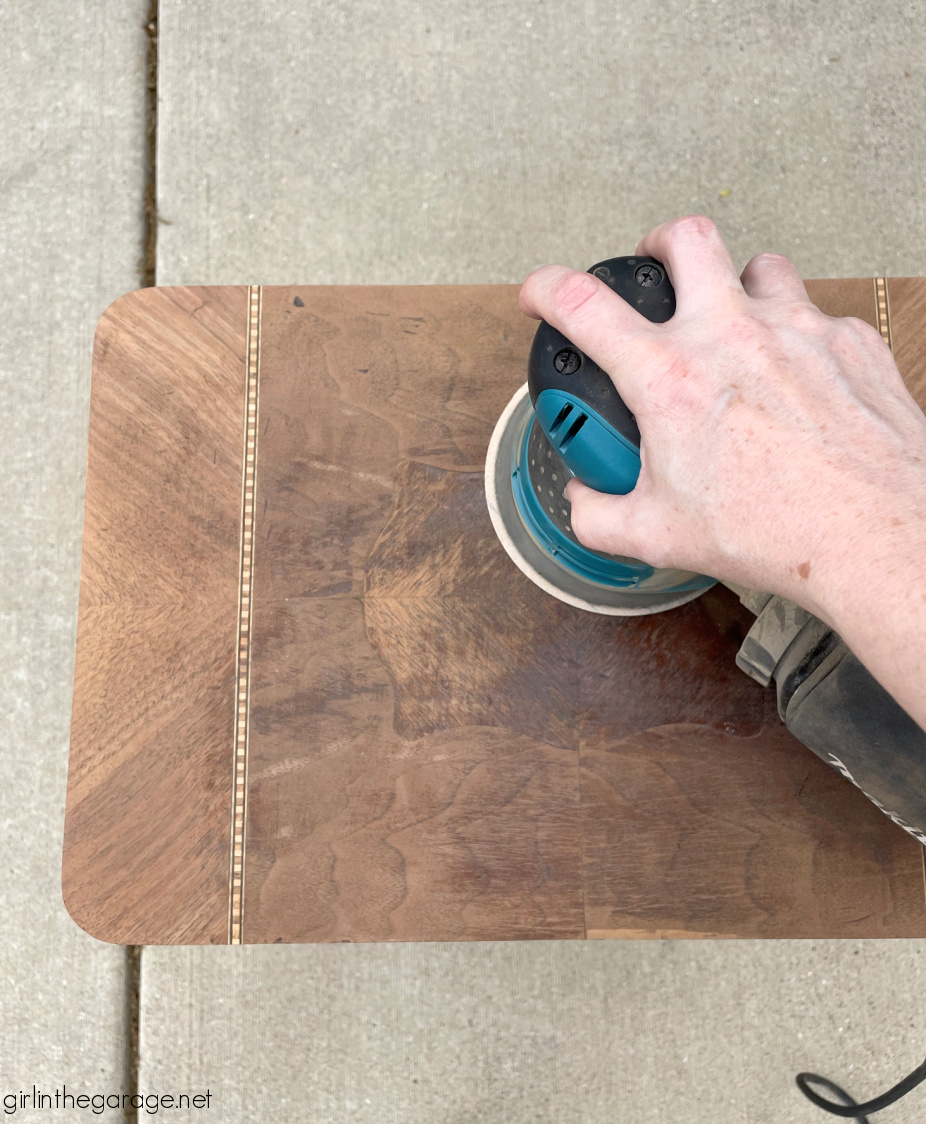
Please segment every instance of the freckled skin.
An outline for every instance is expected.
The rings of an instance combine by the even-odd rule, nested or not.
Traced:
[[[875,329],[858,319],[828,317],[811,303],[793,262],[776,254],[757,254],[738,276],[717,228],[705,215],[683,216],[653,229],[634,251],[664,262],[676,292],[677,312],[666,324],[652,325],[594,277],[551,264],[533,272],[521,288],[521,311],[555,325],[607,371],[640,425],[642,453],[639,482],[627,497],[604,496],[573,480],[568,488],[575,534],[590,548],[635,557],[656,566],[689,569],[793,599],[837,629],[857,655],[917,720],[926,726],[926,621],[918,595],[926,585],[926,418],[905,387],[889,349]]]

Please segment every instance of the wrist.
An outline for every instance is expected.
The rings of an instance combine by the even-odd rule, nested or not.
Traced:
[[[852,627],[857,621],[870,619],[875,606],[887,603],[899,606],[910,600],[911,591],[926,577],[926,490],[924,486],[921,495],[906,495],[900,499],[879,497],[864,505],[853,504],[851,514],[840,513],[829,525],[823,522],[816,547],[808,551],[808,561],[794,565],[790,574],[791,597],[837,628],[837,621],[845,627]]]

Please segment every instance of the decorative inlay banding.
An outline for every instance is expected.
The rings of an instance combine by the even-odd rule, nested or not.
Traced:
[[[248,291],[248,343],[247,347],[242,484],[242,504],[239,567],[239,592],[236,661],[235,734],[233,761],[228,936],[229,944],[242,944],[247,814],[247,761],[248,753],[250,642],[252,613],[254,504],[257,456],[261,286],[251,286]]]
[[[893,353],[892,338],[890,320],[890,303],[888,287],[886,278],[875,278],[874,283],[876,312],[878,329],[882,337]]]

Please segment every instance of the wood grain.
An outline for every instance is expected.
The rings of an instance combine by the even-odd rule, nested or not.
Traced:
[[[92,935],[120,943],[225,942],[227,921],[229,820],[241,482],[241,446],[246,312],[245,289],[171,289],[132,292],[107,309],[95,338],[78,630],[65,834],[64,897],[71,916]]]
[[[772,695],[737,670],[733,657],[753,618],[723,586],[672,612],[634,620],[587,615],[541,593],[507,558],[492,531],[483,496],[483,457],[497,417],[521,383],[535,324],[517,311],[518,286],[271,287],[262,289],[259,429],[248,705],[246,875],[241,939],[247,942],[681,937],[926,936],[922,848],[785,730]],[[65,864],[68,904],[97,936],[150,943],[226,941],[242,436],[247,290],[150,290],[111,310],[96,357],[88,505]],[[926,398],[925,279],[889,281],[891,343],[905,379],[922,405]],[[806,281],[809,296],[829,315],[859,317],[879,328],[873,279]],[[200,718],[155,754],[159,705]],[[203,431],[194,441],[171,443],[177,401]],[[128,665],[115,652],[144,620],[148,647]],[[125,618],[109,635],[99,609],[107,581]],[[225,350],[204,342],[199,304],[224,325]],[[204,472],[200,447],[217,448],[216,425],[224,436],[216,479]],[[136,471],[124,451],[140,443],[161,474]],[[214,502],[213,520],[200,527],[190,514],[205,488]],[[151,389],[145,398],[128,395],[141,352]],[[109,523],[116,494],[134,495],[134,516]],[[152,631],[142,610],[148,596],[162,625]],[[182,636],[183,676],[169,675]],[[106,667],[107,695],[91,670]],[[175,537],[151,539],[163,522]]]
[[[926,410],[926,320],[926,281],[922,278],[890,278],[887,283],[892,331],[892,347],[895,361],[908,389],[922,408]]]

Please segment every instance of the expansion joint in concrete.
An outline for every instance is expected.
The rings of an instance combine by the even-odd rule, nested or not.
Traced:
[[[157,230],[159,222],[157,210],[157,136],[158,80],[158,17],[159,0],[149,0],[149,8],[144,28],[147,40],[147,49],[145,95],[145,154],[143,250],[139,271],[143,288],[156,285]]]

